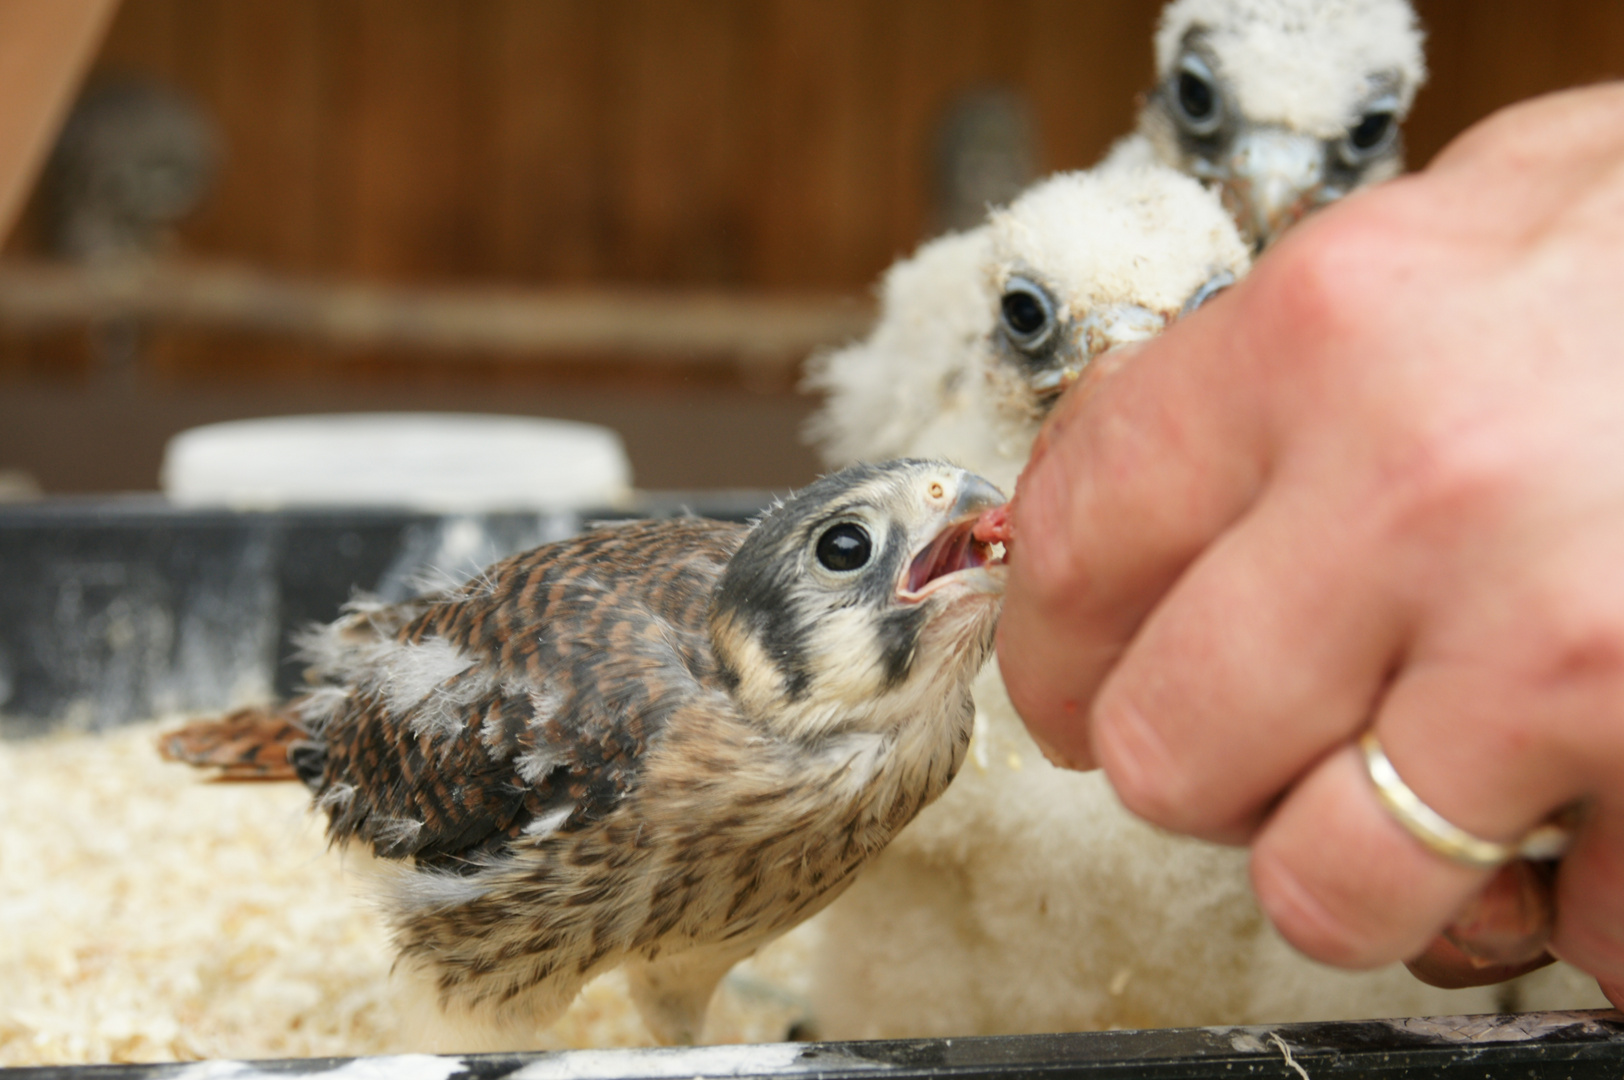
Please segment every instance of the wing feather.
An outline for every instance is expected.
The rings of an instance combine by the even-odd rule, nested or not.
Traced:
[[[457,869],[484,866],[526,831],[566,831],[605,817],[636,783],[643,758],[673,712],[719,686],[706,629],[710,598],[723,568],[746,533],[745,526],[697,519],[680,519],[605,527],[506,559],[463,587],[387,607],[362,604],[306,642],[312,670],[328,685],[308,696],[325,716],[306,716],[314,744],[296,763],[328,812],[331,839],[367,841],[378,855]]]

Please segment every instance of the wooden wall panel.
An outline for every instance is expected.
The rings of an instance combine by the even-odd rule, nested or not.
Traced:
[[[603,98],[601,135],[610,145],[597,180],[611,197],[609,242],[616,255],[613,276],[641,283],[731,283],[740,281],[746,238],[743,198],[749,187],[738,176],[747,159],[749,104],[754,89],[749,78],[748,0],[687,5],[655,0],[630,0],[613,10],[611,67],[599,88]]]
[[[606,248],[608,193],[602,181],[607,165],[598,135],[605,122],[597,89],[606,77],[607,8],[590,0],[545,4],[524,0],[503,0],[476,6],[469,43],[474,57],[468,123],[480,136],[471,140],[468,164],[474,187],[473,241],[493,278],[515,280],[540,278],[563,283],[590,281],[600,274]]]
[[[875,251],[891,252],[899,227],[897,194],[888,179],[897,151],[896,70],[889,50],[898,20],[895,6],[855,0],[833,0],[815,7],[798,0],[769,0],[764,7],[759,64],[763,84],[754,106],[760,131],[745,178],[754,200],[751,228],[757,243],[749,265],[752,276],[767,286],[851,287],[876,260]]]
[[[1152,7],[1136,0],[1079,4],[1056,0],[483,0],[126,0],[101,60],[102,70],[146,73],[190,91],[212,110],[227,138],[229,166],[211,203],[184,231],[188,249],[299,270],[368,275],[393,280],[461,279],[862,289],[887,263],[932,232],[930,167],[942,112],[967,90],[1004,85],[1028,93],[1041,126],[1046,169],[1084,166],[1131,122],[1133,93],[1148,80]]]
[[[1542,93],[1624,76],[1624,4],[1613,0],[1416,0],[1416,7],[1428,34],[1427,50],[1431,78],[1419,97],[1406,132],[1412,166],[1423,164],[1455,134],[1499,108]]]
[[[1131,125],[1135,96],[1148,86],[1155,5],[1139,0],[346,0],[125,0],[100,60],[100,69],[145,71],[194,93],[217,117],[229,145],[227,168],[207,209],[184,230],[187,248],[289,268],[405,280],[470,279],[521,282],[680,284],[863,289],[887,263],[932,231],[930,166],[942,112],[968,89],[1005,85],[1026,94],[1034,109],[1044,170],[1085,167]],[[1412,161],[1423,162],[1455,132],[1499,105],[1557,87],[1624,73],[1624,4],[1576,0],[1420,0],[1434,73],[1409,126]]]
[[[336,258],[334,221],[339,204],[332,186],[334,152],[340,148],[328,112],[331,70],[322,62],[332,47],[320,0],[291,0],[275,5],[210,3],[205,0],[181,11],[177,36],[182,38],[185,76],[213,111],[224,136],[225,168],[217,189],[193,229],[196,244],[301,273],[331,265]]]
[[[218,121],[228,152],[215,192],[178,238],[183,252],[303,274],[454,283],[677,286],[866,292],[886,266],[934,231],[931,165],[943,111],[969,90],[1013,88],[1030,101],[1043,171],[1086,167],[1128,128],[1151,75],[1152,0],[124,0],[97,63],[99,72],[141,72],[193,94]],[[644,437],[640,474],[655,484],[786,483],[806,479],[814,465],[785,417],[806,411],[784,380],[763,388],[716,369],[595,376],[592,368],[339,354],[315,344],[159,329],[144,335],[139,370],[109,373],[91,333],[0,340],[0,463],[35,468],[56,490],[74,490],[73,472],[7,434],[10,404],[44,385],[89,387],[104,402],[115,379],[135,380],[149,402],[206,387],[208,405],[144,413],[194,421],[258,413],[288,402],[493,407],[647,425],[656,407],[672,410],[665,432],[681,432],[685,409],[717,425],[705,454]],[[1501,105],[1559,87],[1624,75],[1624,4],[1615,0],[1418,0],[1433,74],[1406,129],[1412,164],[1422,164],[1457,132]],[[139,433],[140,455],[120,450],[120,431],[98,420],[103,463],[151,484],[161,432],[150,424]],[[37,198],[8,246],[37,251],[42,233]],[[764,445],[757,411],[771,412],[778,441]]]
[[[1138,109],[1137,97],[1152,86],[1154,69],[1151,41],[1158,5],[1141,3],[1079,4],[1063,0],[1034,0],[1026,83],[1035,106],[1049,169],[1088,167],[1116,140],[1132,128]]]

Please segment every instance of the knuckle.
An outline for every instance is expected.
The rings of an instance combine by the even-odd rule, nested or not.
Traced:
[[[1027,577],[1037,584],[1038,598],[1055,618],[1060,618],[1073,612],[1092,597],[1098,586],[1087,546],[1082,543],[1067,543],[1068,535],[1058,530],[1028,530],[1017,539],[1020,546],[1017,558],[1029,562]]]
[[[1295,347],[1278,350],[1281,360],[1295,365],[1324,353],[1316,344],[1326,340],[1363,340],[1370,336],[1373,319],[1382,309],[1375,292],[1394,258],[1390,244],[1380,243],[1381,225],[1356,206],[1341,208],[1338,214],[1306,225],[1260,262],[1252,274],[1247,294],[1255,306],[1247,319],[1269,335]]]
[[[1273,306],[1286,326],[1308,333],[1319,332],[1329,326],[1339,326],[1348,321],[1350,302],[1344,283],[1343,268],[1348,259],[1350,247],[1358,242],[1346,232],[1333,228],[1321,228],[1316,235],[1317,243],[1281,248],[1281,260],[1264,280],[1273,286]]]
[[[1181,833],[1195,832],[1192,814],[1188,813],[1174,787],[1160,780],[1147,780],[1142,773],[1129,772],[1122,769],[1118,760],[1101,750],[1100,763],[1110,780],[1115,793],[1125,808],[1137,817],[1160,828]]]
[[[1393,439],[1375,478],[1382,505],[1379,518],[1390,539],[1400,544],[1420,544],[1452,550],[1463,541],[1486,534],[1484,527],[1510,510],[1518,493],[1526,488],[1525,466],[1508,432],[1493,422],[1474,425],[1437,422]]]
[[[1544,686],[1559,688],[1601,683],[1611,688],[1624,684],[1624,614],[1614,597],[1600,595],[1593,576],[1583,575],[1584,580],[1566,581],[1537,595],[1528,606],[1526,627],[1537,663],[1536,680]]]
[[[1051,458],[1042,469],[1032,469],[1021,479],[1022,493],[1014,500],[1013,519],[1017,556],[1010,561],[1031,593],[1029,598],[1048,608],[1064,610],[1088,594],[1094,578],[1090,572],[1089,547],[1073,528],[1074,504],[1080,487],[1072,469]]]

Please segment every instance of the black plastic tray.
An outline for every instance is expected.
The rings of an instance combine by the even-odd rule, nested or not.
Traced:
[[[288,692],[302,681],[289,636],[310,622],[330,620],[357,589],[401,600],[424,579],[460,580],[505,554],[573,533],[586,520],[685,513],[743,520],[767,503],[765,492],[645,495],[633,507],[586,512],[443,515],[387,510],[299,510],[267,512],[180,509],[155,498],[48,501],[0,508],[0,734],[30,734],[61,725],[94,730],[156,715],[217,709]]]
[[[999,1080],[1078,1077],[1152,1080],[1218,1077],[1279,1077],[1291,1080],[1362,1077],[1375,1078],[1618,1078],[1624,1065],[1624,1017],[1614,1011],[1450,1018],[895,1041],[767,1044],[652,1050],[612,1050],[458,1056],[415,1055],[246,1062],[215,1061],[187,1064],[19,1068],[5,1071],[9,1080],[231,1080],[323,1076],[344,1080],[683,1080],[759,1077],[777,1080]]]

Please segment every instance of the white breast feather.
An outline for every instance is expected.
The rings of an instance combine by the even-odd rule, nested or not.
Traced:
[[[985,276],[987,229],[981,228],[936,239],[888,271],[880,287],[881,316],[867,340],[811,359],[805,389],[828,396],[828,404],[812,421],[808,436],[823,447],[826,460],[842,463],[861,460],[878,461],[907,454],[921,427],[943,413],[965,408],[974,393],[962,364],[967,350],[989,330],[985,314],[992,299]]]

